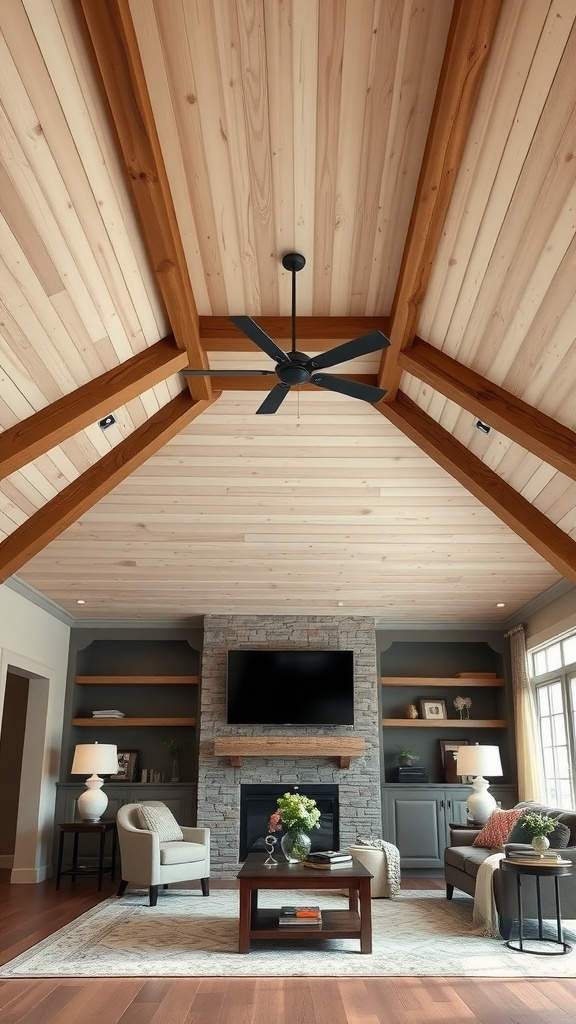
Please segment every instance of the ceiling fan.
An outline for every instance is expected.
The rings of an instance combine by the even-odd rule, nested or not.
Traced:
[[[252,342],[275,361],[276,365],[274,370],[182,370],[183,375],[194,376],[233,376],[276,375],[279,381],[272,389],[257,410],[257,414],[272,414],[276,412],[292,386],[310,383],[331,391],[371,403],[379,402],[386,393],[384,389],[317,371],[389,346],[390,341],[381,331],[377,330],[342,344],[326,352],[310,357],[296,349],[296,275],[305,265],[305,257],[298,253],[287,253],[282,259],[282,264],[292,275],[292,347],[290,353],[285,353],[249,316],[233,316],[229,319],[245,333]]]

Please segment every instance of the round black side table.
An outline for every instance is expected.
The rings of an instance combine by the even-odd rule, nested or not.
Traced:
[[[517,888],[519,934],[517,940],[508,940],[505,944],[510,950],[547,956],[562,955],[570,952],[572,948],[563,938],[560,898],[558,878],[572,874],[572,861],[545,862],[536,860],[532,863],[518,861],[511,859],[502,859],[500,866],[501,870],[516,874]],[[538,931],[538,939],[524,938],[524,928],[522,894],[522,876],[534,876],[536,887]],[[557,938],[544,937],[541,898],[540,879],[544,877],[554,877],[554,884]],[[544,949],[531,949],[524,946],[526,942],[536,941],[558,948]]]

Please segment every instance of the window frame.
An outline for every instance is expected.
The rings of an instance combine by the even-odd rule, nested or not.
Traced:
[[[576,636],[576,630],[570,632],[554,638],[528,651],[528,665],[530,682],[533,694],[538,742],[538,752],[542,791],[546,795],[545,799],[557,806],[576,806],[576,661],[565,662],[564,642],[568,640],[573,641]],[[555,770],[553,781],[545,770],[545,739],[542,726],[545,716],[541,714],[542,700],[542,691],[556,683],[560,684],[561,710],[564,727],[568,774],[567,781],[556,771],[558,762],[554,758]],[[539,655],[556,646],[560,648],[561,662],[559,667],[536,674],[536,661]],[[569,803],[563,798],[552,797],[552,788],[557,791],[567,784],[569,791]],[[557,748],[552,744],[552,751]]]

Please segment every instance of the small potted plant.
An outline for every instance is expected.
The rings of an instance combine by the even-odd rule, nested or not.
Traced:
[[[169,739],[164,742],[164,746],[172,757],[172,773],[171,782],[179,782],[179,762],[180,754],[186,749],[187,745],[185,742],[181,742],[174,739]]]
[[[398,764],[401,766],[409,766],[420,760],[419,755],[410,749],[404,746],[399,746],[394,749],[397,756]]]
[[[552,817],[536,812],[529,812],[521,816],[522,829],[531,836],[531,844],[536,852],[543,853],[549,848],[550,843],[548,837],[554,830],[557,822]]]

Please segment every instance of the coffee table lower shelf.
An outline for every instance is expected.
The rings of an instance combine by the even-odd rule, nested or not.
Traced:
[[[249,935],[251,939],[264,939],[287,940],[297,938],[298,940],[305,939],[351,938],[359,939],[361,931],[360,913],[347,910],[322,910],[322,925],[284,926],[279,925],[279,909],[261,908],[252,913]]]

